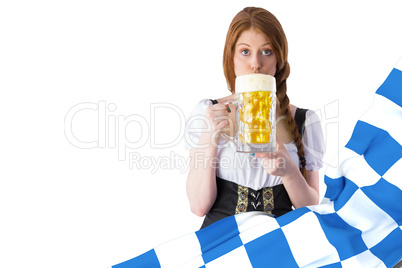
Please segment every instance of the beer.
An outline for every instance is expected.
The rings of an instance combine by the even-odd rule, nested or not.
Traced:
[[[238,125],[239,129],[239,138],[242,143],[255,143],[259,144],[264,143],[270,143],[271,129],[270,115],[272,103],[272,91],[254,91],[250,92],[239,93],[238,97],[239,113]]]
[[[236,104],[236,132],[234,137],[230,137],[223,133],[220,134],[224,138],[235,143],[237,152],[271,152],[276,151],[276,88],[275,79],[273,76],[261,74],[250,74],[236,77],[235,86],[235,99],[232,103]]]

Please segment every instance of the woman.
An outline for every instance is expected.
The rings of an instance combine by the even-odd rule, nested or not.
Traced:
[[[186,135],[187,147],[190,151],[191,163],[187,181],[187,193],[192,212],[199,216],[206,215],[202,227],[206,227],[216,221],[228,216],[248,211],[263,211],[278,216],[285,214],[295,208],[318,204],[319,198],[319,170],[322,166],[323,140],[321,126],[315,113],[308,110],[303,128],[295,123],[295,115],[302,111],[289,103],[286,84],[290,69],[287,59],[287,40],[280,23],[271,13],[261,8],[248,7],[237,14],[232,21],[227,34],[223,58],[224,72],[231,95],[217,100],[201,100],[192,112],[186,127]],[[251,155],[236,152],[234,146],[220,137],[219,132],[226,131],[233,132],[234,113],[224,103],[234,98],[236,76],[253,73],[261,73],[276,77],[277,93],[277,138],[278,144],[276,153]],[[200,117],[204,116],[204,120],[192,120]],[[205,130],[196,132],[196,128]],[[304,133],[300,133],[302,128]]]

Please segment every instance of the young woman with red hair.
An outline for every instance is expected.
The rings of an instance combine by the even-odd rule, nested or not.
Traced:
[[[319,170],[322,166],[323,148],[323,137],[320,123],[317,116],[313,111],[300,109],[291,104],[287,95],[286,81],[290,73],[290,68],[287,59],[288,51],[287,40],[281,25],[274,15],[262,8],[247,7],[236,15],[230,25],[225,42],[223,61],[224,72],[231,95],[217,100],[206,99],[199,102],[191,113],[186,129],[186,146],[190,151],[191,163],[187,181],[187,194],[192,212],[199,216],[205,216],[202,228],[225,217],[248,211],[264,211],[279,217],[295,208],[318,204],[319,198]],[[232,134],[234,125],[228,122],[235,122],[234,113],[224,104],[233,99],[236,91],[235,80],[238,75],[260,73],[274,76],[276,80],[277,105],[276,109],[277,121],[277,153],[255,154],[237,153],[233,145],[220,137],[219,132],[229,129]],[[204,120],[192,120],[195,118],[204,118]],[[204,131],[194,131],[195,127]],[[212,126],[209,130],[204,127]]]

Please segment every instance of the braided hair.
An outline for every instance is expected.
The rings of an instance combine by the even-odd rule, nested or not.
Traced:
[[[275,75],[276,80],[277,84],[277,90],[276,94],[280,104],[280,110],[281,114],[286,116],[286,122],[289,130],[292,134],[297,148],[297,153],[299,157],[300,161],[300,170],[302,175],[306,178],[306,169],[305,167],[306,163],[305,158],[304,147],[302,141],[302,136],[299,132],[298,127],[291,112],[290,107],[290,103],[289,98],[286,93],[287,91],[286,80],[290,72],[290,68],[288,63],[286,62],[283,67],[283,68],[278,71]]]

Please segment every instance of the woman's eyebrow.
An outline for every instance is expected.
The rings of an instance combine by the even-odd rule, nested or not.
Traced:
[[[241,45],[244,45],[250,47],[250,45],[246,43],[241,43],[237,44],[237,47]],[[270,45],[270,42],[266,42],[268,43],[264,43],[263,45],[260,46],[262,46]]]
[[[238,45],[237,43],[237,47],[242,45],[249,46],[251,46],[246,43],[239,43]]]

